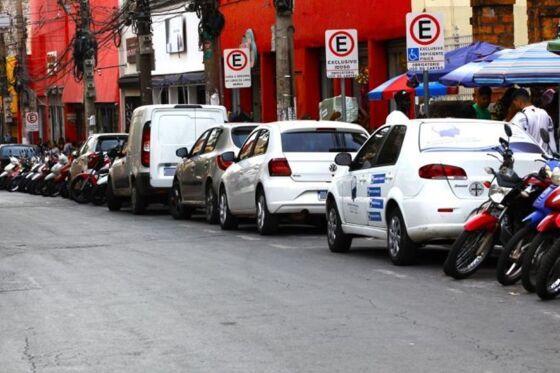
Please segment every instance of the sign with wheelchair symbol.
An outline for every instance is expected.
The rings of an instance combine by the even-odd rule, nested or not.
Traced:
[[[409,48],[408,51],[408,61],[418,61],[420,57],[420,53],[419,48]]]

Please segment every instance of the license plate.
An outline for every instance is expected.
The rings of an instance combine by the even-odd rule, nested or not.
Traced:
[[[168,168],[164,168],[164,176],[174,176],[176,168],[174,167],[166,167]]]
[[[318,199],[321,201],[325,201],[327,198],[327,192],[326,190],[324,191],[320,191],[316,192],[318,193]]]

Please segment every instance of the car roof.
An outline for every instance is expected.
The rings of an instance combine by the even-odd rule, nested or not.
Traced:
[[[491,124],[496,124],[503,125],[507,122],[500,121],[476,119],[462,118],[446,117],[448,118],[430,118],[414,119],[410,119],[405,123],[388,123],[388,125],[409,125],[413,126],[415,125],[419,125],[423,123],[448,123],[451,121],[458,124],[463,123],[468,123]]]
[[[100,133],[98,134],[94,134],[91,136],[96,137],[117,137],[128,136],[128,134],[126,133]]]
[[[260,127],[271,128],[279,128],[281,132],[288,131],[303,129],[326,128],[346,129],[350,130],[367,132],[362,126],[355,124],[343,122],[329,121],[301,120],[293,120],[291,121],[282,121],[267,123],[260,126]]]

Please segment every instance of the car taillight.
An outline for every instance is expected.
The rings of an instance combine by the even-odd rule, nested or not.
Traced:
[[[220,169],[225,171],[233,162],[224,161],[221,155],[219,155],[216,159],[216,161],[217,165]]]
[[[151,133],[150,135],[151,130],[150,123],[146,123],[143,129],[142,135],[141,152],[141,161],[143,166],[148,167],[150,166],[150,143]]]
[[[270,176],[291,176],[292,172],[288,162],[287,159],[283,158],[278,158],[280,159],[273,159],[269,161],[268,166]]]
[[[467,179],[466,171],[461,168],[455,166],[440,164],[430,164],[424,166],[419,169],[419,177],[426,179],[447,179],[462,180]]]

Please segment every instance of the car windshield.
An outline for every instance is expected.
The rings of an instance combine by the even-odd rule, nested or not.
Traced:
[[[347,152],[355,152],[364,144],[367,139],[366,135],[358,132],[329,130],[327,131],[317,130],[319,131],[308,131],[288,132],[282,134],[282,146],[284,152],[326,152],[330,153]]]
[[[421,123],[419,138],[420,151],[424,152],[445,151],[462,152],[460,151],[470,152],[475,151],[486,152],[494,150],[498,146],[500,137],[506,138],[503,124],[499,123],[478,121],[476,122],[463,122],[455,123],[451,121],[449,122]],[[538,144],[527,134],[520,128],[511,124],[513,134],[510,140],[510,146],[512,150],[517,152],[541,154],[542,150]]]
[[[6,146],[1,148],[0,153],[0,157],[3,158],[7,158],[10,156],[20,157],[24,155],[31,156],[35,155],[35,150],[33,147],[25,146]]]
[[[231,134],[233,143],[234,143],[236,147],[240,148],[244,143],[249,135],[256,127],[257,126],[250,126],[246,127],[238,127],[233,129]]]
[[[99,152],[99,151],[106,152],[110,151],[118,146],[123,146],[121,145],[125,142],[125,138],[107,138],[103,139],[103,138],[99,140],[96,151]]]

